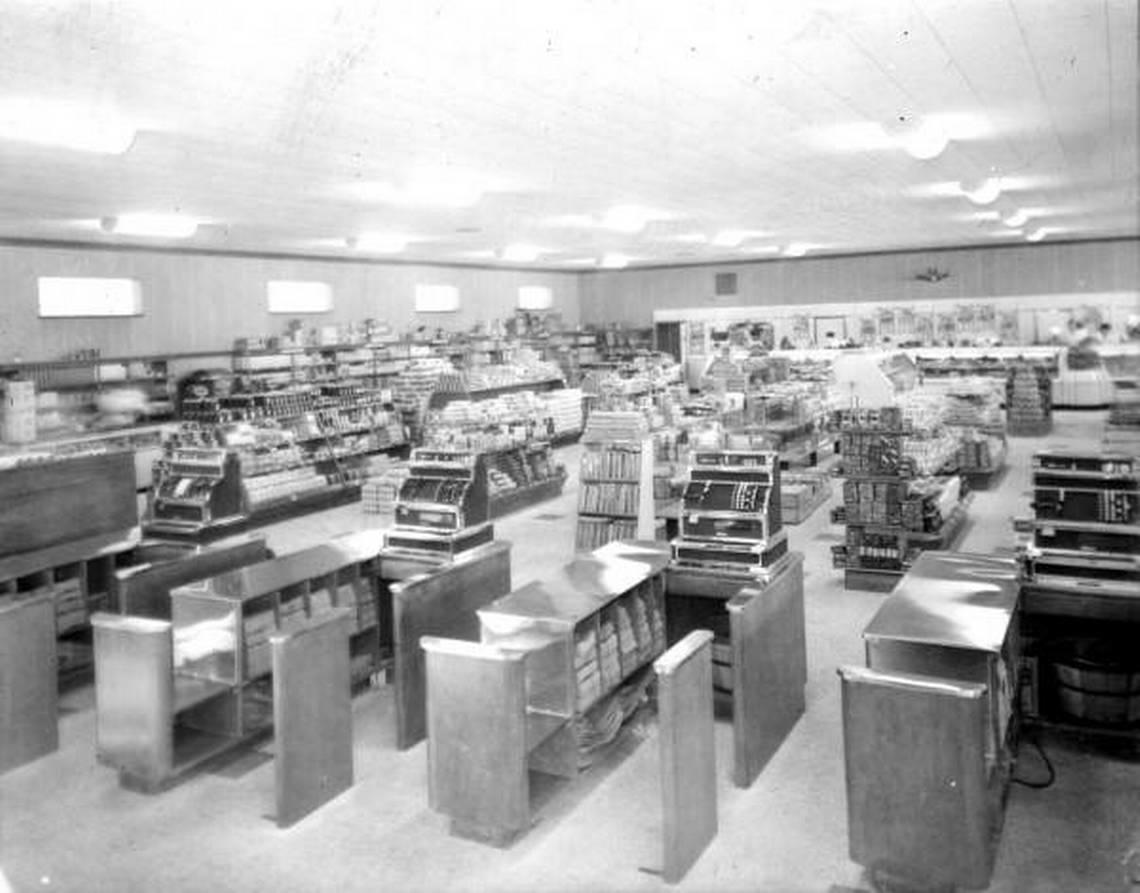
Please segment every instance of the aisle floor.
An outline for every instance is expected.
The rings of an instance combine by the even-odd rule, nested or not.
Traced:
[[[68,692],[63,699],[60,751],[0,777],[0,890],[131,891],[344,891],[632,891],[665,889],[657,872],[661,866],[656,734],[651,718],[636,720],[605,759],[573,782],[533,776],[536,825],[510,848],[497,849],[449,836],[446,821],[426,806],[426,746],[395,750],[392,690],[381,684],[354,699],[355,786],[287,831],[271,822],[274,782],[270,743],[208,766],[162,794],[149,796],[120,789],[114,772],[96,763],[91,687]],[[843,590],[840,572],[831,569],[829,546],[840,541],[842,528],[829,524],[827,506],[790,531],[793,548],[804,553],[809,670],[806,713],[752,788],[739,790],[729,782],[730,725],[717,725],[719,833],[678,890],[819,891],[868,888],[864,871],[848,859],[837,665],[863,663],[860,632],[885,596]],[[992,891],[1128,891],[1124,862],[1130,848],[1140,847],[1140,767],[1135,746],[1107,749],[1095,742],[1047,732],[1039,738],[1058,770],[1055,784],[1044,791],[1012,786]],[[1011,550],[1011,516],[1028,513],[1028,456],[1043,445],[1099,444],[1100,414],[1061,413],[1053,436],[1043,440],[1012,439],[1007,472],[993,490],[976,493],[960,549],[983,552]],[[560,451],[572,477],[562,497],[496,522],[497,538],[511,541],[513,585],[536,579],[573,556],[577,446]],[[280,554],[336,533],[379,524],[356,504],[270,527],[269,544]],[[1035,750],[1023,745],[1017,774],[1036,779],[1043,771]]]

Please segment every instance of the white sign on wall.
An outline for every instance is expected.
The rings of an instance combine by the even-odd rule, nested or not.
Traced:
[[[140,283],[130,279],[73,277],[39,277],[37,281],[38,289],[38,313],[41,318],[108,317],[126,317],[143,315]]]

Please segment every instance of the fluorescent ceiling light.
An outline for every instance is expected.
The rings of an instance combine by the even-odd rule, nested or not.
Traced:
[[[626,267],[629,262],[629,257],[623,254],[617,253],[607,253],[601,258],[600,267],[607,269],[620,269]]]
[[[437,208],[466,208],[477,204],[487,190],[487,183],[476,177],[446,168],[423,168],[415,171],[401,184],[383,181],[365,181],[348,184],[345,189],[359,199],[369,202],[402,206]]]
[[[802,257],[810,250],[810,246],[804,243],[796,243],[794,242],[787,245],[783,250],[784,257]]]
[[[704,233],[698,232],[686,232],[670,236],[668,240],[688,244],[705,244],[709,242],[708,238]]]
[[[613,207],[606,212],[601,221],[601,226],[606,229],[629,234],[633,234],[641,231],[652,216],[646,212],[633,206],[623,205]]]
[[[1008,226],[1013,227],[1021,227],[1028,221],[1029,216],[1025,210],[1019,208],[1010,213],[1002,217],[1002,221]]]
[[[1020,229],[996,229],[988,232],[991,237],[999,238],[1006,237],[1017,237],[1022,235],[1023,231]]]
[[[979,181],[962,181],[960,185],[962,194],[975,204],[982,205],[987,205],[992,203],[1001,195],[1002,185],[1000,178],[990,177]]]
[[[745,232],[740,230],[724,230],[717,233],[712,240],[712,244],[717,247],[737,247],[743,242],[746,236]]]
[[[128,151],[136,136],[136,129],[108,110],[92,105],[12,98],[0,100],[0,139],[58,147],[79,151],[106,154],[122,154]]]
[[[588,214],[565,214],[563,215],[557,215],[545,218],[542,222],[545,226],[560,228],[593,228],[598,224],[594,217]]]
[[[719,232],[712,240],[712,244],[718,247],[738,247],[745,241],[765,236],[767,233],[757,230],[734,230],[730,229]]]
[[[1048,233],[1048,229],[1040,227],[1025,235],[1026,241],[1033,242],[1038,242],[1044,239]]]
[[[929,119],[916,119],[908,117],[896,125],[891,126],[890,131],[897,141],[898,145],[912,157],[919,160],[930,160],[940,155],[948,145],[950,138],[940,125]]]
[[[742,250],[752,253],[779,253],[781,249],[778,245],[762,244],[745,245]]]
[[[163,238],[188,238],[194,235],[198,228],[198,220],[177,214],[145,213],[130,213],[104,219],[102,223],[105,230],[120,235]]]
[[[359,251],[371,253],[398,253],[405,250],[409,241],[408,237],[399,233],[373,231],[362,233],[349,241],[351,247]]]
[[[501,257],[503,261],[515,263],[530,263],[536,261],[542,250],[536,246],[520,243],[515,243],[507,246],[503,249]]]

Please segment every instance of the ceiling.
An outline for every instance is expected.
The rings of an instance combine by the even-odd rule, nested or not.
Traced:
[[[1136,0],[556,0],[438,0],[428,3],[369,0],[135,0],[71,2],[5,0],[0,25],[0,238],[167,245],[216,250],[389,258],[571,270],[952,246],[1137,236],[1140,232]],[[180,213],[200,222],[193,236],[178,240],[107,233],[108,220],[139,212]],[[900,148],[917,124],[935,124],[950,141],[940,156],[923,160]],[[62,147],[80,124],[98,128],[102,153]],[[1004,190],[994,202],[978,205],[963,193],[994,177]]]

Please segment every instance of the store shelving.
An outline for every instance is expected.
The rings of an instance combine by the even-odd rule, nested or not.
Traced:
[[[845,544],[832,547],[834,565],[844,571],[846,589],[891,590],[921,551],[949,549],[964,524],[969,497],[959,476],[935,474],[945,466],[948,457],[941,448],[915,453],[909,451],[921,443],[897,406],[877,410],[845,410],[841,420],[844,505],[833,513],[833,519],[846,525]]]
[[[590,551],[614,540],[631,539],[653,539],[655,530],[654,481],[655,450],[643,415],[631,412],[594,412],[590,416],[582,441],[583,447],[580,470],[576,547],[579,551]]]
[[[1134,454],[1048,450],[1035,453],[1032,460],[1033,517],[1015,522],[1026,536],[1020,551],[1023,568],[1023,633],[1026,639],[1023,710],[1031,719],[1078,726],[1089,731],[1118,732],[1135,737],[1140,726],[1140,664],[1134,646],[1140,626],[1140,462]]]

